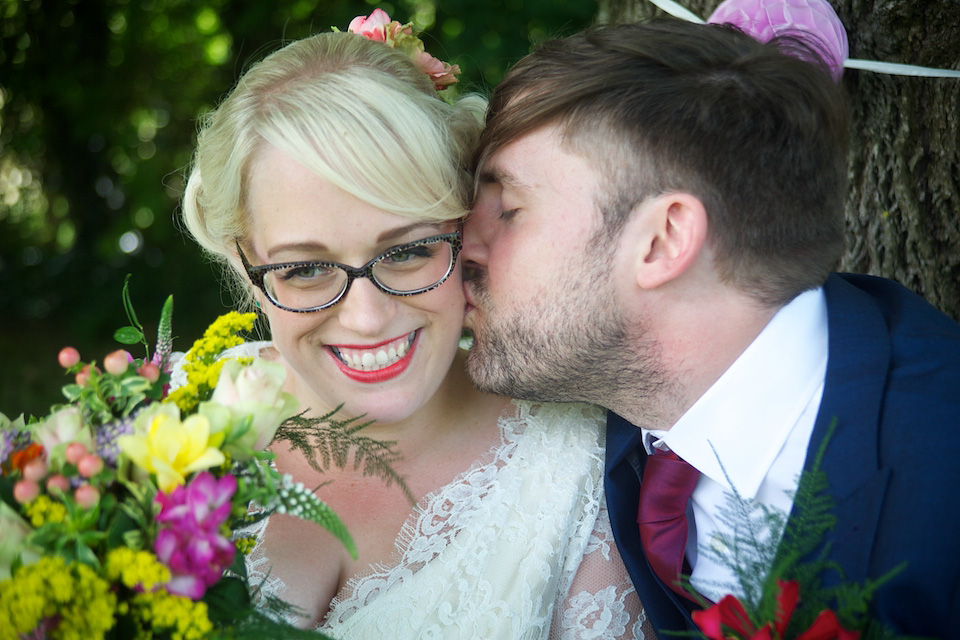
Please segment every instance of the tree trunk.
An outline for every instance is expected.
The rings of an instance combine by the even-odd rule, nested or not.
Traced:
[[[909,287],[954,318],[960,320],[960,79],[929,79],[846,70],[843,81],[851,106],[851,147],[849,167],[850,186],[845,205],[847,244],[839,269],[889,277]],[[847,31],[851,57],[947,69],[959,67],[960,41],[955,34],[960,21],[960,3],[953,0],[830,0]],[[613,23],[633,21],[663,14],[648,0],[599,0],[598,23]],[[720,0],[680,0],[685,7],[705,19],[720,4]]]

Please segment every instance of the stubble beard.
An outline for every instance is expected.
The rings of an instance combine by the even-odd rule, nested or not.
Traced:
[[[483,391],[525,400],[563,402],[581,401],[595,403],[621,413],[645,398],[653,398],[664,385],[655,342],[646,334],[641,323],[622,317],[611,283],[609,268],[611,256],[594,253],[566,272],[576,275],[563,278],[553,285],[551,300],[539,295],[522,309],[498,310],[490,298],[483,272],[472,277],[477,312],[483,316],[474,332],[474,344],[467,357],[467,370],[475,385]]]

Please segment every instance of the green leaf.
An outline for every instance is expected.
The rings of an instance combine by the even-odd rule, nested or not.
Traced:
[[[90,548],[90,547],[78,540],[77,540],[75,548],[75,556],[78,561],[95,568],[99,569],[100,563],[96,555]]]
[[[208,589],[202,600],[208,605],[208,611],[211,621],[215,623],[229,623],[234,621],[238,612],[245,611],[251,606],[247,586],[239,579],[231,577],[225,577]]]
[[[138,328],[131,326],[127,326],[116,330],[114,334],[114,339],[118,342],[129,345],[136,344],[144,340],[144,334]]]
[[[131,324],[136,326],[138,328],[142,329],[142,325],[137,318],[129,293],[129,281],[132,275],[128,273],[125,278],[122,293],[122,298],[124,307]]]
[[[145,542],[145,538],[143,532],[137,529],[127,530],[122,534],[123,544],[117,546],[125,546],[135,550],[143,549]]]
[[[78,398],[83,391],[84,387],[74,383],[65,385],[62,389],[63,394],[69,402],[74,402]]]
[[[139,376],[128,376],[123,379],[120,384],[127,394],[143,393],[150,388],[151,384],[148,380]]]

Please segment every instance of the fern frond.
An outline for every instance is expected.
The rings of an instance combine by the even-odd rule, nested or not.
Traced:
[[[294,449],[302,453],[312,467],[320,473],[332,466],[342,469],[348,465],[352,451],[354,469],[362,469],[363,475],[379,477],[389,487],[396,484],[412,504],[417,501],[401,476],[393,469],[392,464],[402,458],[401,454],[393,449],[396,442],[378,440],[358,434],[373,421],[362,422],[359,418],[338,419],[334,417],[341,407],[337,408],[321,417],[306,417],[304,412],[293,416],[283,423],[275,435],[275,439],[288,441]]]

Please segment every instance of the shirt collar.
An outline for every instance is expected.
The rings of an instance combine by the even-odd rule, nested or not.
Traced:
[[[651,445],[658,440],[714,481],[749,498],[754,497],[792,429],[824,379],[828,351],[827,316],[825,297],[822,288],[805,292],[780,309],[758,336],[722,375],[668,431],[643,430],[643,442],[649,454]]]

